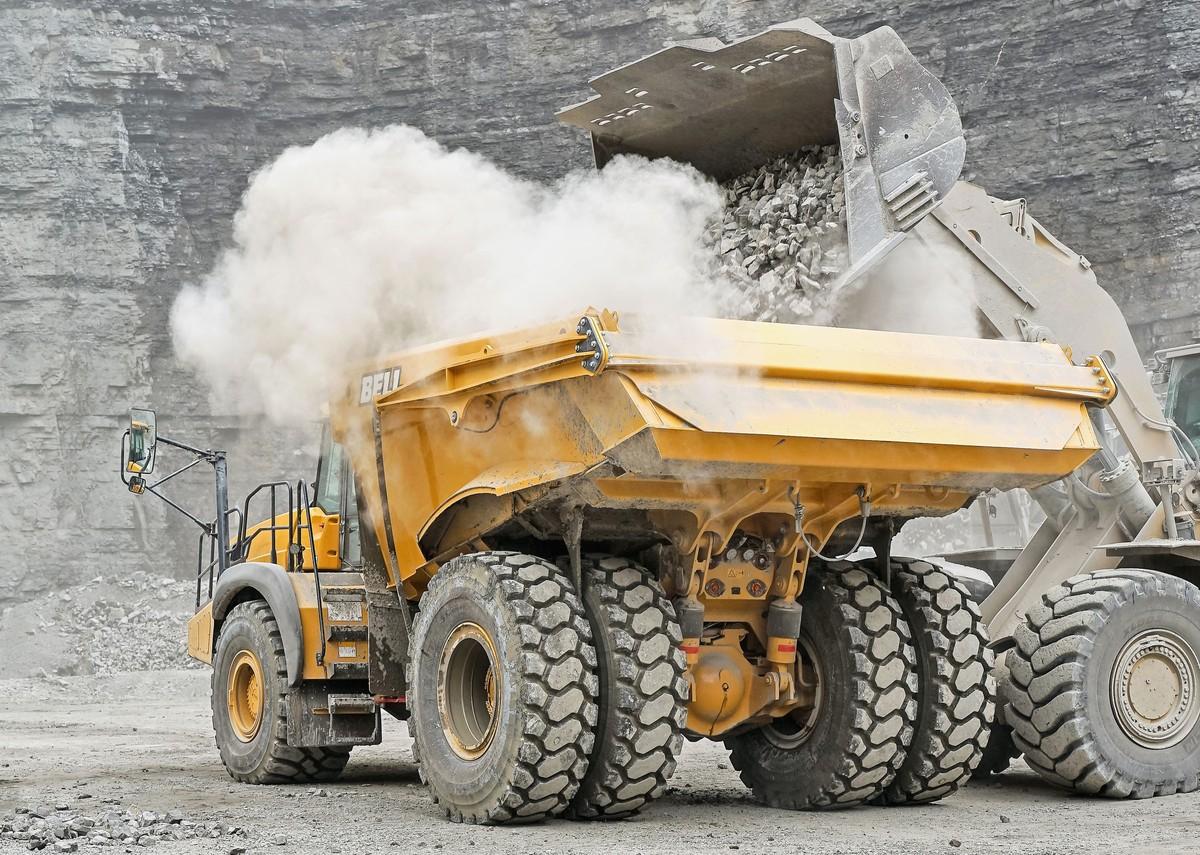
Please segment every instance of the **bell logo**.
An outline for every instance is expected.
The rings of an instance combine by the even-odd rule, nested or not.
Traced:
[[[368,404],[375,398],[395,390],[400,385],[401,371],[399,367],[389,369],[364,375],[361,380],[360,387],[360,405]]]

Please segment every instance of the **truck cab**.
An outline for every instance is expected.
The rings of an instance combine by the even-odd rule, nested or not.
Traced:
[[[213,666],[214,728],[224,764],[236,780],[252,783],[315,782],[333,780],[341,771],[353,746],[380,742],[380,710],[403,714],[402,698],[378,698],[370,693],[368,623],[370,616],[363,574],[354,476],[344,447],[334,441],[328,423],[324,428],[315,482],[278,480],[257,485],[238,506],[229,502],[225,453],[189,445],[159,433],[153,410],[134,410],[122,443],[123,479],[133,494],[152,493],[194,522],[200,530],[195,583],[195,613],[188,623],[188,655]],[[165,494],[163,485],[202,462],[213,466],[215,515],[194,514]],[[182,456],[192,456],[167,475],[154,475],[156,462]]]
[[[329,423],[324,423],[315,479],[311,484],[310,503],[303,520],[311,516],[318,571],[360,570],[362,553],[358,537],[358,514],[353,473],[344,447],[333,439]],[[237,515],[249,519],[252,510],[256,516],[265,512],[267,516],[237,532],[236,539],[241,541],[245,560],[279,562],[280,552],[286,549],[289,539],[295,544],[298,508],[280,509],[288,490],[294,486],[280,482],[269,482],[254,489]],[[311,570],[311,558],[301,550],[301,568]],[[289,518],[293,521],[289,535]]]

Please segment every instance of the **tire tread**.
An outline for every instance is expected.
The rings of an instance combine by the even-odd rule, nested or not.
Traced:
[[[842,627],[837,637],[825,640],[830,644],[849,643],[853,687],[851,732],[835,769],[826,777],[807,776],[799,780],[776,780],[762,773],[762,751],[779,751],[761,739],[731,738],[731,762],[745,784],[769,807],[808,810],[845,808],[869,802],[883,792],[899,772],[910,743],[916,718],[918,689],[915,656],[908,624],[894,598],[872,574],[849,562],[833,562],[822,569],[820,582],[810,577],[807,584],[822,584],[829,595]]]
[[[994,658],[980,610],[966,587],[945,570],[925,561],[896,561],[892,571],[892,591],[908,621],[917,658],[920,693],[914,737],[898,775],[876,800],[879,805],[927,804],[949,796],[966,783],[981,761],[994,715],[996,690],[993,675]]]
[[[1012,680],[1003,686],[1009,704],[1006,709],[1016,747],[1023,752],[1027,763],[1045,779],[1080,792],[1117,798],[1137,798],[1193,791],[1200,787],[1200,773],[1159,779],[1137,778],[1121,770],[1102,755],[1082,704],[1051,712],[1056,698],[1079,691],[1096,639],[1106,620],[1116,611],[1145,596],[1161,596],[1183,599],[1200,612],[1200,590],[1183,580],[1152,571],[1130,569],[1105,571],[1074,576],[1042,595],[1039,607],[1030,609],[1015,634],[1022,642],[1008,654]]]
[[[605,645],[611,650],[612,668],[605,686],[603,671],[596,740],[587,773],[568,813],[577,819],[607,819],[631,816],[664,792],[682,750],[682,730],[686,722],[686,658],[680,646],[682,638],[671,601],[646,569],[626,558],[592,555],[584,557],[585,608],[591,623],[599,657]],[[652,720],[642,718],[643,711],[651,709]]]
[[[282,700],[277,714],[271,724],[271,740],[266,764],[259,770],[250,774],[238,773],[231,769],[221,745],[222,759],[231,777],[239,782],[254,784],[292,784],[332,782],[340,777],[349,759],[350,748],[294,747],[287,744],[286,700]],[[264,668],[273,667],[277,678],[285,687],[287,682],[286,664],[282,636],[269,606],[264,600],[251,600],[234,606],[226,616],[224,624],[241,617],[258,622],[265,628],[271,647],[268,653],[272,661],[260,663]],[[212,675],[212,708],[215,732],[217,717],[225,714],[225,706],[218,689],[218,675],[214,667]]]
[[[507,606],[515,616],[520,630],[523,729],[512,775],[496,804],[481,813],[467,813],[439,798],[435,787],[429,786],[434,801],[451,821],[484,824],[535,821],[564,813],[579,788],[592,750],[597,713],[596,663],[591,630],[570,580],[555,566],[539,558],[515,552],[497,551],[464,555],[449,562],[434,575],[423,597],[427,598],[448,582],[459,563],[476,561],[486,566]],[[413,752],[423,784],[431,785],[421,761],[419,707],[413,704],[410,731],[413,741]],[[576,666],[581,678],[555,690],[551,680],[552,670],[561,665]],[[565,629],[573,631],[579,644],[558,650],[551,639]],[[419,612],[414,629],[414,647],[418,646],[432,615],[429,611]],[[557,620],[559,602],[568,612],[565,622]]]

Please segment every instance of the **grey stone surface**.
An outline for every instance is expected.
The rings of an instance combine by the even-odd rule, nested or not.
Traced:
[[[1196,273],[1200,267],[1200,8],[1191,0],[913,2],[866,5],[829,0],[811,3],[698,0],[654,5],[566,0],[510,3],[197,0],[60,1],[0,7],[0,522],[9,538],[0,555],[0,604],[17,602],[38,589],[130,569],[186,576],[192,566],[193,532],[150,499],[133,500],[116,479],[117,442],[130,403],[152,404],[173,433],[202,443],[230,446],[237,490],[264,476],[309,474],[315,429],[305,424],[283,432],[248,425],[232,414],[211,412],[205,391],[172,360],[166,314],[179,287],[202,276],[229,237],[232,215],[250,174],[289,145],[307,143],[340,126],[409,122],[448,144],[468,146],[527,176],[553,177],[589,158],[583,138],[554,122],[553,110],[584,97],[586,77],[662,46],[666,40],[708,34],[731,38],[801,13],[850,36],[877,24],[890,23],[958,98],[969,136],[968,174],[1001,196],[1027,196],[1037,217],[1094,263],[1100,278],[1124,306],[1145,351],[1198,336]],[[197,502],[205,495],[198,485],[182,493]]]

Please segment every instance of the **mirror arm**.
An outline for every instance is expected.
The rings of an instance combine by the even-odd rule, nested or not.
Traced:
[[[229,541],[229,510],[228,506],[226,457],[224,452],[200,449],[155,433],[143,459],[152,462],[155,446],[159,443],[193,453],[194,459],[152,484],[147,483],[144,474],[128,475],[128,459],[133,437],[133,425],[122,434],[122,481],[135,492],[149,492],[193,522],[207,535],[216,541],[218,548],[218,576],[229,566],[231,549]],[[159,491],[158,487],[200,463],[207,462],[214,467],[216,485],[216,519],[210,523],[205,522]],[[135,477],[138,489],[134,490]]]
[[[216,459],[216,453],[212,451],[200,449],[175,440],[170,439],[160,434],[156,436],[157,441],[195,454],[210,462]]]
[[[176,510],[194,522],[209,535],[214,535],[214,528],[213,524],[204,522],[182,507],[148,484],[145,489],[156,496]]]
[[[217,456],[213,453],[194,448],[159,436],[158,441],[189,451],[197,455],[195,459],[152,484],[145,484],[145,491],[151,493],[198,525],[203,531],[211,536],[215,536],[215,528],[213,524],[204,522],[181,506],[155,489],[160,485],[203,461],[214,462]],[[127,428],[122,435],[121,448],[121,460],[126,461],[130,432]],[[130,478],[123,465],[120,472],[121,480],[127,487],[130,483]]]
[[[153,488],[157,487],[169,480],[197,465],[206,460],[202,457],[197,457],[180,468],[156,481],[153,485],[147,485],[147,489],[153,490]]]

